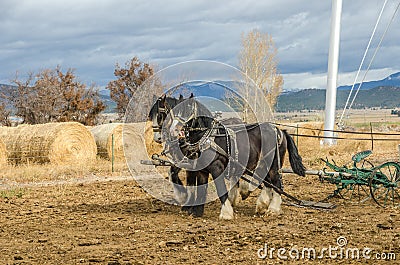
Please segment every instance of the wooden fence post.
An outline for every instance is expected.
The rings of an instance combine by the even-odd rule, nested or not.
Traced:
[[[370,127],[371,141],[371,150],[375,149],[374,148],[374,142],[373,133],[372,122],[370,122]]]

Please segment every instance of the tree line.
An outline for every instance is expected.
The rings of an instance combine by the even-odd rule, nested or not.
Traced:
[[[21,124],[38,124],[52,122],[76,121],[86,125],[96,125],[101,118],[101,113],[106,107],[99,93],[99,89],[95,84],[87,85],[78,80],[73,69],[62,70],[59,65],[54,69],[44,69],[35,73],[31,72],[24,79],[17,74],[11,82],[12,86],[8,89],[2,89],[0,96],[0,123],[4,126],[11,126],[11,115],[19,118]],[[252,79],[272,108],[276,103],[276,98],[282,90],[283,80],[277,68],[277,51],[270,35],[255,30],[242,37],[242,48],[239,55],[239,65],[245,76],[244,80]],[[141,62],[137,56],[128,61],[122,66],[117,63],[114,72],[115,80],[110,81],[106,87],[110,92],[110,97],[116,104],[116,111],[121,119],[124,115],[129,103],[135,92],[153,75],[156,68],[148,63]],[[247,98],[248,106],[244,105],[242,111],[247,113],[249,105],[257,104],[256,99]],[[157,88],[162,92],[162,84],[157,82]],[[248,85],[244,85],[242,89],[247,90]],[[250,94],[244,90],[244,94]],[[139,101],[144,99],[136,99]]]
[[[101,119],[101,112],[106,109],[106,105],[99,93],[99,88],[92,84],[89,86],[79,81],[73,69],[63,71],[59,65],[54,69],[47,69],[41,70],[36,73],[31,72],[24,78],[20,77],[18,72],[11,82],[12,85],[3,88],[0,95],[0,123],[4,126],[12,126],[11,116],[19,117],[21,124],[40,124],[52,122],[61,122],[74,121],[90,126],[96,125]],[[153,74],[153,68],[148,64],[142,62],[135,56],[122,67],[117,64],[114,73],[117,79],[109,82],[106,88],[110,90],[111,99],[117,103],[116,111],[121,118],[125,112],[126,107],[133,94],[141,85],[141,84]]]

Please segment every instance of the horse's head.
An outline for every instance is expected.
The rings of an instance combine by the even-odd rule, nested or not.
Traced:
[[[162,135],[161,133],[163,125],[168,115],[173,108],[181,101],[183,101],[183,97],[184,96],[180,95],[179,99],[177,99],[172,97],[168,97],[164,95],[159,98],[156,99],[150,111],[148,118],[152,123],[153,133],[153,138],[155,142],[160,143],[162,142]]]
[[[194,111],[193,109],[195,105],[193,93],[189,98],[185,99],[180,97],[177,105],[170,111],[165,124],[166,126],[164,133],[167,134],[167,138],[179,138],[183,127],[187,121],[189,117],[193,115]]]
[[[204,121],[208,121],[210,120],[205,118],[212,117],[212,113],[206,106],[201,103],[192,95],[188,98],[179,102],[175,108],[173,108],[168,116],[169,121],[167,123],[167,127],[165,131],[172,139],[180,138],[185,136],[185,128],[194,127],[192,128],[205,127],[209,128],[209,125],[204,124]]]

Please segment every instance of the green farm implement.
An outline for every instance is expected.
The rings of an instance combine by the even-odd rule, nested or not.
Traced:
[[[353,164],[351,167],[343,166],[338,166],[333,160],[332,162],[322,159],[328,168],[336,172],[328,172],[324,169],[324,173],[320,178],[321,181],[325,181],[336,185],[336,189],[330,197],[339,196],[345,199],[358,200],[359,202],[363,202],[371,198],[379,205],[383,207],[389,206],[400,207],[400,164],[396,162],[386,162],[377,166],[375,166],[366,159],[373,151],[368,150],[355,154],[352,158]]]
[[[357,201],[361,203],[371,199],[376,202],[379,206],[386,207],[391,206],[396,207],[400,207],[400,164],[396,162],[388,162],[375,166],[366,158],[373,152],[368,150],[357,153],[353,156],[351,166],[338,166],[333,160],[321,159],[327,166],[322,170],[307,170],[305,174],[312,175],[318,175],[321,182],[326,182],[336,185],[336,188],[332,194],[326,198],[339,197],[348,200]],[[282,173],[291,173],[290,169],[283,169]]]

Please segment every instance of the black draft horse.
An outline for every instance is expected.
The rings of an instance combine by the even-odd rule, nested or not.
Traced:
[[[218,133],[211,138],[219,148],[219,151],[207,149],[192,149],[199,142],[210,136],[215,129],[215,120],[206,115],[194,115],[194,110],[206,108],[194,98],[189,99],[185,101],[184,107],[177,110],[169,109],[173,114],[166,130],[172,138],[180,137],[179,142],[179,150],[184,156],[192,157],[194,153],[196,157],[212,157],[200,170],[187,171],[188,176],[193,176],[187,179],[188,192],[183,186],[177,176],[178,168],[171,167],[170,177],[183,194],[187,194],[185,204],[195,216],[203,215],[207,191],[208,175],[212,176],[222,205],[220,219],[233,219],[233,211],[223,177],[228,177],[236,183],[243,172],[243,168],[249,172],[253,171],[264,180],[271,183],[279,188],[283,188],[279,171],[287,149],[289,153],[289,161],[294,172],[299,175],[304,176],[305,170],[293,140],[286,131],[282,131],[269,123],[243,125],[244,129],[235,131],[236,147],[239,155],[231,167],[230,157],[226,155],[230,153],[229,147],[230,143],[226,136],[227,132],[224,126],[219,126]],[[273,189],[264,186],[257,201],[256,212],[263,215],[266,211],[281,214],[281,196]],[[168,151],[174,156],[175,146]],[[195,179],[198,183],[189,183],[191,179]],[[267,159],[273,159],[272,164],[268,163]],[[178,101],[182,103],[184,101],[181,97]],[[181,137],[183,131],[185,136]],[[272,143],[266,145],[261,143]],[[245,192],[241,190],[242,196]],[[238,167],[234,165],[243,165]],[[194,188],[196,188],[196,197]]]
[[[162,97],[158,98],[154,98],[155,102],[152,107],[149,113],[148,118],[152,123],[153,135],[153,140],[158,143],[162,143],[161,133],[162,129],[162,126],[167,116],[173,108],[181,102],[183,101],[183,96],[181,95],[180,94],[179,99],[172,97],[168,97],[164,94]]]

